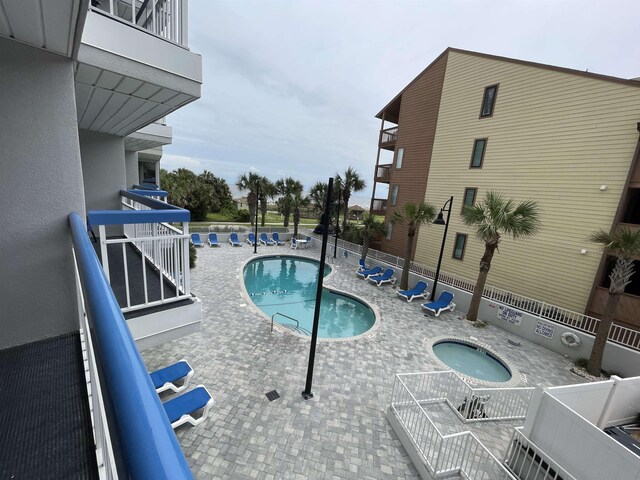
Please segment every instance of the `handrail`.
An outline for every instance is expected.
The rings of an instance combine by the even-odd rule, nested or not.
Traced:
[[[299,332],[305,333],[308,337],[311,334],[308,330],[301,327],[298,320],[294,318],[276,311],[271,317],[271,333],[273,333],[273,329],[274,321],[275,316],[279,315],[288,319],[292,320],[297,323],[296,324],[295,330]]]
[[[80,216],[74,212],[69,215],[69,221],[87,313],[93,331],[97,353],[106,387],[103,391],[108,393],[115,433],[130,478],[177,479],[193,479],[192,474],[162,405],[148,374],[146,368],[88,237],[85,226]]]
[[[190,211],[164,202],[148,197],[146,192],[142,194],[130,191],[121,190],[120,195],[150,208],[150,210],[93,210],[86,213],[92,226],[103,225],[121,225],[128,224],[186,222],[190,221]]]
[[[140,188],[134,188],[127,191],[131,193],[148,197],[161,197],[163,198],[168,196],[168,192],[163,190],[156,189]],[[134,187],[140,187],[139,185]]]

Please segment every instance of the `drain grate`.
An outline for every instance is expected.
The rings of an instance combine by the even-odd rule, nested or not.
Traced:
[[[275,390],[269,391],[271,392],[266,393],[266,396],[269,401],[273,401],[279,398],[280,398],[280,396],[278,392]]]

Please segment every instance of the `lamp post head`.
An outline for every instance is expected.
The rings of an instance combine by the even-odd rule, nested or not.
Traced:
[[[446,223],[443,217],[443,213],[442,208],[436,219],[433,223],[436,225],[446,225]]]

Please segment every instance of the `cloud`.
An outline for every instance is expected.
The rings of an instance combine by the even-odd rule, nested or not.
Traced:
[[[299,179],[307,187],[353,165],[367,182],[367,189],[359,197],[370,197],[380,121],[373,116],[449,45],[462,48],[625,77],[639,77],[640,46],[631,40],[636,37],[635,1],[617,1],[614,9],[608,2],[539,1],[533,2],[407,2],[277,1],[208,2],[190,1],[189,49],[203,56],[203,79],[202,98],[168,116],[174,132],[173,144],[165,147],[164,168],[186,167],[195,171],[210,170],[233,184],[244,172],[255,171],[274,180],[289,175]]]

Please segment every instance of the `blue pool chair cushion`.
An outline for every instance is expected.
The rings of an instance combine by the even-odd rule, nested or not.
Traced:
[[[179,362],[150,373],[150,376],[155,389],[160,389],[169,384],[173,384],[178,381],[190,377],[193,372],[192,368],[186,360],[180,360]],[[175,391],[179,391],[174,388],[168,387]],[[182,388],[186,388],[186,385],[183,385]]]

